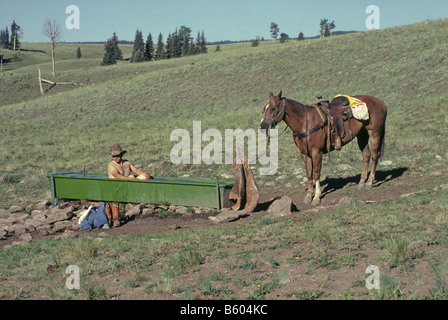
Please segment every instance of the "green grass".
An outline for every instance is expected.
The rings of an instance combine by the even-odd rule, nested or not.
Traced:
[[[440,208],[430,200],[443,197],[444,206],[448,203],[448,199],[441,190],[411,196],[409,200],[420,207],[416,212],[409,210],[407,214],[409,222],[397,224],[402,217],[404,209],[400,199],[385,201],[373,207],[365,205],[362,209],[363,214],[356,216],[348,207],[345,213],[334,211],[315,216],[312,221],[298,223],[299,216],[291,219],[278,219],[266,225],[266,219],[256,219],[242,225],[230,225],[141,236],[121,236],[102,238],[81,236],[80,238],[57,241],[42,240],[33,242],[23,247],[14,247],[0,250],[0,277],[10,279],[0,291],[2,298],[15,299],[18,295],[32,299],[41,296],[57,299],[110,299],[114,294],[113,279],[120,279],[118,285],[127,290],[142,290],[146,294],[169,294],[181,298],[184,294],[188,296],[201,294],[209,298],[265,299],[274,297],[277,290],[284,290],[285,298],[315,299],[328,297],[330,291],[326,286],[339,273],[344,273],[360,264],[360,258],[366,263],[378,265],[382,276],[394,279],[394,283],[385,281],[381,291],[369,291],[369,296],[373,299],[441,298],[445,293],[448,276],[446,260],[448,241],[447,220],[434,219]],[[438,280],[428,291],[413,293],[405,289],[405,285],[412,285],[414,265],[427,262],[429,276]],[[82,277],[81,291],[65,290],[65,266],[73,264],[79,267]],[[413,256],[408,254],[409,242],[423,240],[429,244],[424,254]],[[360,284],[347,291],[336,292],[343,298],[365,295],[365,288]],[[303,289],[303,280],[306,276],[316,279],[315,284]],[[59,267],[59,271],[49,274],[45,271],[49,265]],[[332,237],[324,236],[320,242],[315,243],[324,228]],[[369,233],[378,228],[386,230],[372,237]],[[271,245],[285,242],[293,244],[287,247]],[[236,236],[231,243],[222,236]],[[316,238],[309,238],[313,228]]]
[[[77,45],[64,45],[58,46],[57,81],[75,80],[85,85],[80,87],[62,86],[51,89],[44,98],[40,97],[36,79],[38,66],[42,68],[45,77],[51,78],[48,51],[43,44],[24,44],[24,49],[46,51],[46,53],[25,51],[23,60],[11,63],[12,73],[5,71],[0,76],[1,99],[0,132],[3,141],[0,147],[1,182],[5,184],[5,191],[0,200],[1,207],[49,196],[49,188],[43,176],[51,171],[81,171],[85,165],[88,171],[104,171],[108,160],[108,147],[117,142],[127,149],[131,159],[156,175],[178,175],[188,172],[195,176],[211,177],[231,172],[229,165],[194,166],[190,165],[175,166],[170,163],[169,153],[174,144],[169,140],[172,129],[183,128],[192,132],[192,120],[202,120],[202,131],[212,127],[221,130],[239,128],[257,128],[261,117],[262,106],[271,90],[276,92],[283,90],[285,96],[310,103],[318,93],[329,98],[338,93],[356,94],[360,93],[376,95],[385,101],[389,108],[386,143],[386,159],[391,159],[396,166],[425,170],[434,163],[436,155],[445,156],[447,148],[445,136],[448,119],[444,110],[447,94],[447,46],[441,39],[448,28],[446,18],[426,23],[325,39],[290,41],[284,44],[265,42],[255,48],[242,44],[224,45],[220,51],[192,57],[136,64],[121,60],[116,66],[101,67],[102,48],[99,44],[82,47],[84,57],[79,59],[74,58]],[[296,149],[291,146],[290,135],[286,133],[279,138],[279,176],[291,176],[294,169],[304,167]],[[332,155],[332,163],[347,163],[358,173],[361,169],[361,156],[355,143]],[[333,172],[324,161],[323,177]],[[130,48],[123,46],[125,59],[130,53]],[[259,181],[264,182],[273,179],[261,176]],[[13,79],[22,80],[8,88]],[[30,80],[25,79],[29,72]]]
[[[44,44],[24,44],[21,59],[8,64],[0,75],[0,185],[0,208],[8,208],[13,204],[28,205],[38,199],[50,197],[50,189],[45,176],[48,172],[81,171],[85,165],[90,172],[105,172],[110,145],[118,142],[127,150],[130,159],[154,175],[208,177],[231,174],[230,165],[172,165],[168,156],[173,145],[170,139],[171,130],[183,128],[191,132],[193,120],[202,120],[202,129],[257,128],[268,93],[282,90],[285,96],[308,103],[319,94],[330,98],[337,94],[371,94],[383,99],[388,107],[385,160],[392,161],[392,166],[379,165],[379,170],[405,169],[413,179],[409,182],[416,193],[405,198],[393,197],[367,205],[352,197],[350,204],[304,219],[303,212],[290,218],[263,218],[239,225],[218,226],[205,229],[181,230],[143,237],[131,236],[100,238],[81,238],[58,241],[40,240],[24,246],[0,250],[0,277],[9,279],[0,289],[0,298],[11,299],[108,299],[123,291],[136,292],[131,298],[156,297],[227,299],[254,299],[279,298],[320,299],[340,297],[346,299],[368,298],[377,299],[446,299],[447,281],[446,249],[448,244],[448,197],[443,186],[446,171],[448,143],[446,139],[448,119],[445,108],[448,95],[448,48],[445,39],[448,28],[448,19],[442,19],[413,25],[323,39],[279,43],[263,42],[255,49],[248,44],[221,45],[221,53],[209,48],[209,54],[170,60],[133,64],[122,60],[116,66],[100,67],[103,49],[100,45],[81,45],[83,58],[75,59],[77,45],[62,45],[57,48],[57,81],[79,81],[83,86],[57,86],[40,97],[37,81],[37,67],[42,68],[44,77],[51,79],[49,49]],[[303,178],[303,163],[287,131],[279,140],[279,169],[276,177],[261,176],[254,170],[260,188],[280,187],[289,182],[295,184]],[[386,278],[382,291],[368,293],[363,286],[346,287],[336,294],[327,287],[339,273],[362,267],[364,263],[378,265]],[[361,155],[355,142],[332,154],[331,164],[324,160],[322,176],[335,178],[351,177],[361,172]],[[82,291],[65,290],[64,265],[77,264],[83,273]],[[430,289],[417,292],[407,288],[421,284],[416,265],[427,265],[426,270],[437,281],[428,285]],[[429,245],[420,255],[410,255],[409,244],[420,239]],[[301,281],[304,277],[317,280],[304,287]],[[121,46],[125,58],[130,56],[131,47]],[[47,274],[48,265],[59,267],[59,271]],[[364,275],[362,271],[353,281],[361,282]],[[349,188],[343,191],[351,196],[355,191]],[[384,184],[374,190],[381,191],[388,187]]]

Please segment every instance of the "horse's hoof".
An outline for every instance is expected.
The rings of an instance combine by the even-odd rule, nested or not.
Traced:
[[[312,205],[316,206],[314,205],[319,205],[320,203],[320,198],[314,198],[312,202]]]
[[[371,190],[373,185],[373,183],[371,182],[367,182],[365,185],[365,189],[367,190]]]
[[[304,199],[303,203],[306,204],[310,204],[311,202],[311,196],[307,195]]]
[[[365,183],[364,182],[360,182],[358,185],[358,190],[361,190],[365,188]]]

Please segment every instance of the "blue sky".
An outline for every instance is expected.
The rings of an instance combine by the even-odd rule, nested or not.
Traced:
[[[12,20],[22,27],[23,33],[22,42],[45,42],[49,40],[41,33],[42,23],[46,18],[55,19],[60,23],[63,32],[62,41],[70,42],[83,41],[105,41],[115,31],[120,40],[133,40],[137,28],[143,31],[144,38],[150,32],[155,40],[161,32],[165,41],[168,34],[183,25],[191,28],[193,37],[203,30],[208,41],[230,40],[235,41],[252,39],[258,36],[270,39],[270,22],[277,23],[281,31],[294,38],[302,31],[306,37],[318,35],[320,18],[326,18],[330,21],[335,20],[336,30],[348,30],[367,31],[366,20],[370,14],[365,12],[368,5],[376,5],[380,12],[380,29],[404,25],[426,20],[448,17],[448,0],[344,0],[173,0],[67,0],[16,0],[10,1],[0,0],[0,28],[10,27]],[[65,10],[70,4],[79,7],[80,29],[66,29],[66,20],[69,16]]]

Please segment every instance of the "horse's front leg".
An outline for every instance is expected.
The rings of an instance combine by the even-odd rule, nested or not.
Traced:
[[[302,155],[305,165],[307,174],[308,184],[308,191],[304,199],[304,204],[310,204],[313,196],[314,191],[313,180],[313,165],[312,158],[302,153]]]
[[[312,203],[313,205],[317,205],[320,204],[320,200],[322,189],[321,191],[320,181],[320,177],[322,161],[322,152],[320,151],[314,151],[312,155],[313,169],[314,173],[315,189],[315,194]]]

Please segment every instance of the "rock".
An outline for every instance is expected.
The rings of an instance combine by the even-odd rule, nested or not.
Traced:
[[[444,158],[442,156],[438,155],[437,155],[434,157],[438,160],[442,160]]]
[[[52,228],[50,224],[45,223],[45,224],[42,225],[36,228],[36,231],[40,233],[42,235],[46,235],[50,234],[50,231],[52,234]]]
[[[191,215],[192,213],[188,211],[188,208],[183,206],[180,206],[175,209],[175,212],[183,215]]]
[[[195,214],[199,214],[203,213],[203,210],[199,207],[194,207],[191,209],[193,209]]]
[[[42,210],[32,210],[30,216],[31,214],[31,218],[37,220],[45,221],[46,217],[43,212]]]
[[[39,220],[32,218],[30,218],[24,222],[25,227],[29,230],[30,227],[32,227],[36,228],[44,224],[45,224],[44,220]]]
[[[0,228],[0,240],[5,240],[8,233],[7,231],[2,228]]]
[[[14,223],[21,223],[23,224],[26,219],[30,218],[30,215],[26,213],[16,212],[18,213],[11,213],[6,221],[8,221]]]
[[[279,199],[274,201],[269,207],[267,212],[271,214],[270,215],[275,217],[288,216],[292,215],[292,201],[288,196],[284,196]]]
[[[68,229],[72,229],[72,222],[67,220],[63,220],[65,221],[56,221],[54,224],[53,228],[53,232],[55,232],[64,231]]]
[[[11,225],[8,230],[9,233],[13,233],[17,235],[21,235],[26,233],[27,229],[26,229],[25,225],[18,223]]]
[[[8,218],[10,213],[9,211],[4,209],[0,209],[0,219],[6,219]]]
[[[69,219],[73,216],[73,212],[74,210],[73,206],[70,206],[63,209],[53,208],[50,213],[47,217],[46,219],[46,223],[52,224],[58,221],[61,221]]]
[[[145,206],[145,204],[136,204],[138,205],[127,204],[125,208],[126,208],[126,211],[125,216],[128,217],[133,217],[141,214],[142,210]]]
[[[9,212],[12,213],[20,212],[24,212],[26,210],[22,207],[17,205],[13,205],[9,208]]]
[[[30,233],[24,233],[26,234],[22,234],[19,238],[24,242],[30,242],[32,239],[32,235],[31,237]]]
[[[155,210],[154,208],[143,208],[142,211],[142,215],[144,216],[152,214],[156,211]]]
[[[249,215],[248,214],[248,213],[244,211],[235,211],[229,208],[226,208],[221,210],[221,211],[218,215],[214,216],[210,216],[209,219],[217,223],[222,223],[235,221],[242,217]]]

